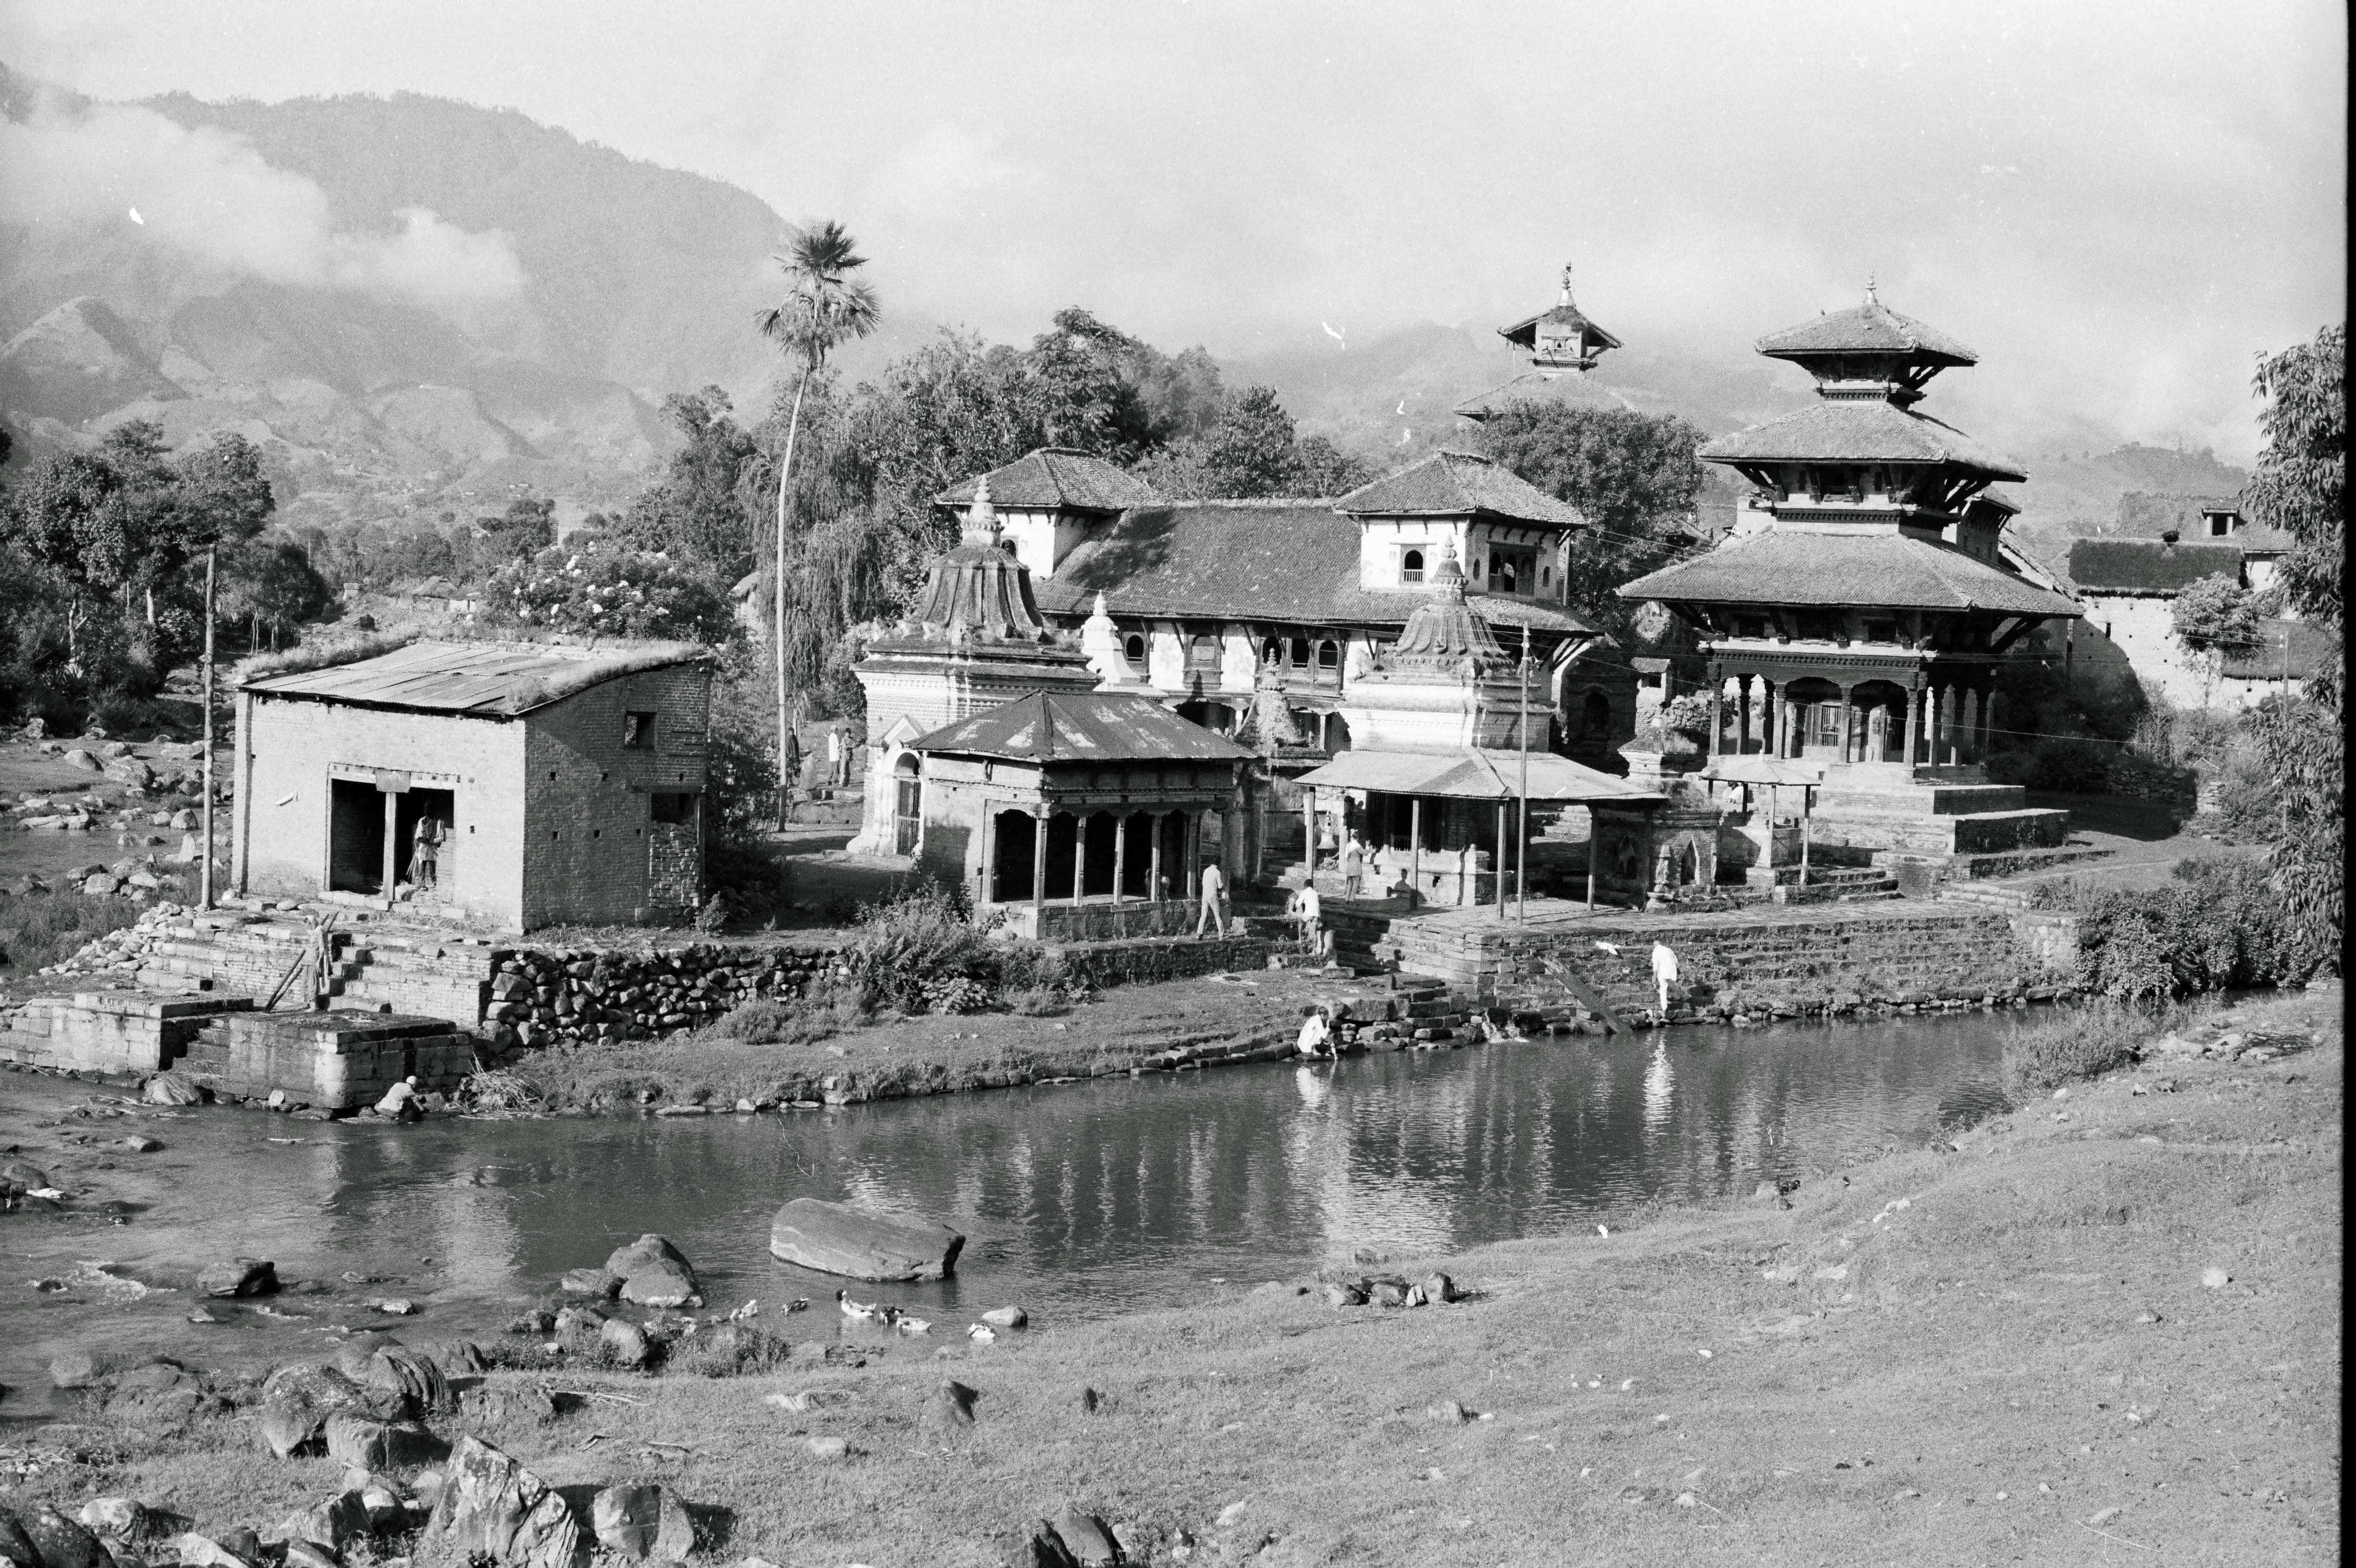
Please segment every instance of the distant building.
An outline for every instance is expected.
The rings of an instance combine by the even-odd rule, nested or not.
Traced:
[[[424,641],[355,662],[245,679],[238,689],[233,881],[240,891],[387,906],[395,901],[446,906],[517,930],[548,925],[663,923],[692,915],[701,893],[711,670],[706,651],[680,644],[578,649],[535,644],[466,644]],[[418,874],[419,823],[428,821],[438,864],[429,883]]]
[[[2116,521],[2104,539],[2135,539],[2157,540],[2172,534],[2181,542],[2201,544],[2231,543],[2242,552],[2242,581],[2253,592],[2263,593],[2274,586],[2280,559],[2297,547],[2297,539],[2285,530],[2249,518],[2237,497],[2135,492],[2121,496]]]
[[[1602,352],[1622,346],[1619,340],[1585,315],[1572,300],[1570,265],[1564,265],[1558,302],[1549,309],[1497,330],[1513,347],[1528,351],[1530,369],[1498,386],[1457,404],[1453,412],[1477,422],[1492,417],[1510,402],[1528,401],[1619,411],[1633,409],[1629,399],[1596,380],[1591,374]]]
[[[2277,630],[2264,646],[2222,652],[2189,646],[2174,631],[2174,603],[2186,589],[2208,578],[2221,578],[2248,588],[2248,559],[2231,528],[2196,542],[2181,541],[2172,530],[2158,539],[2108,537],[2073,540],[2068,559],[2069,575],[2086,615],[2081,639],[2101,638],[2126,660],[2141,684],[2177,707],[2251,707],[2284,682],[2311,673],[2313,640]],[[2273,682],[2227,671],[2252,669],[2264,663]],[[2261,623],[2279,629],[2288,622]]]
[[[1233,734],[1269,676],[1312,752],[1332,755],[1353,744],[1344,711],[1349,686],[1434,592],[1433,573],[1443,550],[1455,555],[1472,609],[1517,655],[1526,633],[1541,700],[1557,711],[1562,751],[1601,766],[1612,761],[1612,745],[1633,731],[1633,683],[1616,661],[1586,657],[1611,644],[1568,606],[1565,566],[1587,519],[1480,454],[1442,451],[1336,499],[1161,500],[1128,473],[1084,453],[1047,448],[942,493],[936,504],[953,510],[969,506],[985,478],[1008,546],[1027,568],[1039,614],[1047,625],[1077,633],[1102,603],[1115,637],[1098,645],[1094,668],[1108,683],[1155,692],[1187,718]]]

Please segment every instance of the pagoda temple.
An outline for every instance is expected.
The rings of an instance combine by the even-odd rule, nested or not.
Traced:
[[[1458,404],[1452,411],[1477,423],[1489,419],[1511,402],[1533,400],[1589,408],[1621,410],[1633,408],[1632,401],[1591,376],[1602,352],[1621,347],[1620,340],[1587,316],[1573,301],[1570,264],[1562,269],[1559,297],[1554,306],[1496,330],[1509,345],[1527,354],[1529,368],[1501,385]]]
[[[1758,352],[1800,365],[1816,379],[1815,406],[1703,445],[1700,457],[1733,470],[1753,487],[1727,539],[1715,548],[1622,586],[1622,596],[1662,607],[1694,629],[1708,665],[1708,775],[1725,787],[1800,784],[1778,797],[1819,802],[1815,825],[1822,844],[1954,855],[2062,842],[2067,813],[2027,810],[2020,788],[1990,784],[1981,767],[1996,721],[1997,676],[2043,623],[2080,614],[2072,601],[2023,576],[1998,544],[2014,507],[1988,486],[2025,477],[2015,463],[1916,408],[1936,373],[1976,363],[1968,347],[1883,305],[1869,283],[1864,304],[1762,338]]]

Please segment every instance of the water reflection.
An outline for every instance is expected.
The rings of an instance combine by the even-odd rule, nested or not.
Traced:
[[[1359,1248],[1446,1248],[1584,1226],[1600,1214],[1649,1199],[1708,1197],[1895,1142],[1915,1141],[1992,1109],[2003,1021],[1984,1017],[1537,1042],[1355,1059],[1334,1065],[1163,1075],[752,1119],[320,1126],[225,1110],[182,1122],[171,1140],[177,1179],[166,1203],[103,1243],[119,1261],[164,1268],[234,1252],[275,1257],[287,1276],[389,1275],[428,1307],[434,1334],[487,1328],[561,1274],[648,1230],[670,1235],[697,1262],[715,1302],[830,1296],[835,1283],[769,1260],[766,1225],[779,1202],[804,1194],[948,1220],[969,1236],[958,1280],[895,1294],[952,1313],[1016,1300],[1051,1319],[1179,1302],[1209,1277],[1265,1278]],[[0,1382],[105,1313],[147,1311],[170,1334],[187,1305],[57,1308],[0,1298]],[[94,1244],[86,1229],[13,1225],[10,1244],[26,1274],[64,1273]]]

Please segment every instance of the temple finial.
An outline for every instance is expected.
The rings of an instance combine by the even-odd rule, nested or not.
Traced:
[[[1869,272],[1866,287],[1866,302],[1869,304],[1879,304],[1877,283],[1874,274]]]
[[[1566,261],[1561,271],[1561,287],[1560,304],[1569,305],[1572,303],[1572,279],[1573,268],[1571,262]]]
[[[994,507],[991,499],[988,476],[985,473],[977,482],[974,497],[968,509],[964,519],[963,531],[969,536],[980,536],[994,542],[998,534],[999,527]]]

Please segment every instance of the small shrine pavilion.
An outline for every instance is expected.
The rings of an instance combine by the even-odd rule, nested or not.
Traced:
[[[1749,753],[1807,763],[1823,784],[1817,825],[1834,843],[1950,853],[2061,842],[2066,813],[2026,810],[2019,788],[1989,784],[1979,767],[1997,720],[1997,677],[2042,624],[2080,614],[2072,601],[2025,577],[2000,549],[2000,534],[2016,509],[1988,486],[2025,477],[2017,464],[1916,408],[1940,370],[1975,365],[1976,355],[1943,333],[1887,308],[1869,285],[1863,304],[1762,339],[1759,353],[1802,366],[1817,381],[1815,406],[1706,444],[1698,455],[1737,472],[1754,487],[1725,543],[1622,586],[1624,598],[1660,604],[1696,629],[1708,664],[1708,757]]]
[[[1527,354],[1529,368],[1508,381],[1456,405],[1454,413],[1477,422],[1490,419],[1510,402],[1532,400],[1586,408],[1622,410],[1633,407],[1631,400],[1591,376],[1602,352],[1621,347],[1621,341],[1587,316],[1572,300],[1571,267],[1567,262],[1562,271],[1559,298],[1551,308],[1498,329],[1498,333],[1509,345]]]

